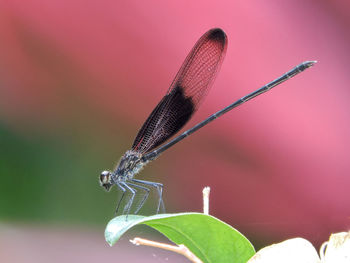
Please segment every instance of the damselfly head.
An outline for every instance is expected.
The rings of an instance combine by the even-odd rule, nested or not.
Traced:
[[[106,189],[106,191],[109,191],[110,189],[113,185],[111,182],[111,172],[109,171],[103,171],[100,175],[100,185]]]

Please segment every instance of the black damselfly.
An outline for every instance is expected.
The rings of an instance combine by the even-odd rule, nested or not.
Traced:
[[[280,77],[269,83],[257,90],[241,98],[232,104],[217,112],[188,130],[166,143],[165,142],[182,128],[190,119],[198,108],[201,102],[209,90],[219,69],[225,55],[227,44],[227,38],[225,33],[220,29],[216,28],[208,31],[197,42],[185,60],[166,94],[158,104],[147,119],[139,131],[130,150],[125,153],[114,171],[103,171],[100,176],[100,183],[108,192],[114,184],[123,192],[117,204],[116,212],[117,211],[126,193],[129,192],[130,196],[124,207],[123,214],[129,214],[136,195],[137,189],[145,192],[134,213],[137,214],[148,198],[150,190],[148,187],[154,187],[158,193],[158,199],[157,214],[161,208],[164,212],[164,204],[162,196],[163,188],[163,184],[142,180],[134,179],[134,176],[149,162],[157,158],[161,153],[186,137],[232,109],[265,92],[300,73],[313,65],[317,61],[307,61],[300,64]]]

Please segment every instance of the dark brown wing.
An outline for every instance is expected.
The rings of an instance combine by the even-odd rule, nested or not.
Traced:
[[[223,60],[225,54],[227,43],[227,38],[225,33],[220,29],[215,28],[208,31],[199,39],[185,60],[166,94],[156,107],[143,125],[135,139],[132,149],[143,153],[149,152],[167,140],[181,129],[189,120],[197,109],[210,88]]]

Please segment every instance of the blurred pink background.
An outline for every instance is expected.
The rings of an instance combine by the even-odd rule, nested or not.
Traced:
[[[90,160],[81,159],[81,165],[88,163],[95,168],[81,178],[99,187],[96,179],[100,171],[113,168],[119,158],[129,147],[145,119],[165,93],[187,54],[201,35],[212,27],[221,27],[228,34],[228,49],[221,70],[207,98],[187,128],[246,94],[262,86],[305,60],[318,60],[315,66],[271,91],[236,109],[172,148],[144,169],[138,178],[164,183],[167,212],[201,211],[201,188],[211,186],[211,214],[227,222],[251,239],[256,247],[296,236],[306,237],[318,247],[333,232],[348,230],[350,225],[350,205],[349,148],[350,144],[349,91],[350,76],[348,69],[350,38],[350,3],[346,1],[168,1],[38,1],[1,0],[0,5],[0,125],[29,140],[42,136],[65,142],[69,137],[76,145],[77,152],[88,152]],[[101,207],[110,217],[104,218],[106,223],[112,216],[116,193],[108,194],[99,189],[103,198],[114,202]],[[67,186],[75,175],[67,166]],[[127,244],[129,253],[136,253],[140,249]],[[80,224],[83,219],[71,223],[67,220],[68,225]],[[7,215],[2,218],[5,223],[12,217]],[[30,219],[25,219],[23,223],[32,223]]]

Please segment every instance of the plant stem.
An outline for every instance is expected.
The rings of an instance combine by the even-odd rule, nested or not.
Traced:
[[[209,215],[209,203],[210,187],[208,186],[206,187],[204,187],[202,192],[203,194],[203,213],[207,215]]]
[[[181,244],[178,246],[171,245],[163,243],[153,241],[137,237],[136,237],[132,240],[130,240],[130,242],[136,245],[143,245],[160,248],[166,250],[172,251],[176,253],[180,254],[184,256],[194,263],[203,263],[200,259],[193,254],[185,245]]]

